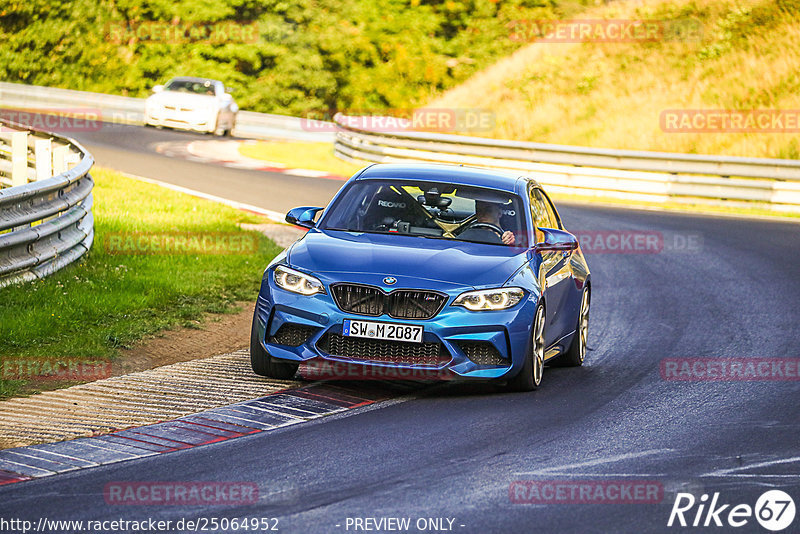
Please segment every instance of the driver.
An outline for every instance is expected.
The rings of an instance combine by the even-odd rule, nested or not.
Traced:
[[[497,227],[502,230],[500,225],[501,205],[497,203],[479,200],[475,201],[475,213],[477,218],[475,223],[483,223],[490,224]],[[510,231],[503,231],[501,238],[504,245],[513,245],[516,241],[514,234]]]

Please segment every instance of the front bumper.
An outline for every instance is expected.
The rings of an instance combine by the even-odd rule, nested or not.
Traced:
[[[471,288],[443,291],[449,295],[446,305],[434,318],[426,320],[403,320],[386,316],[372,317],[343,312],[338,307],[329,293],[308,297],[289,292],[275,286],[271,268],[263,280],[256,307],[258,339],[272,357],[288,361],[313,363],[323,361],[420,372],[409,374],[413,377],[431,376],[436,372],[439,377],[488,380],[513,376],[522,368],[531,335],[530,329],[532,324],[538,296],[526,291],[526,298],[514,307],[507,310],[472,312],[451,303],[463,291]],[[440,343],[443,348],[441,359],[434,364],[419,364],[346,357],[326,352],[326,336],[341,335],[345,319],[385,322],[423,326],[423,343]],[[309,334],[296,346],[277,343],[275,337],[283,326],[288,324],[304,327]],[[492,364],[477,363],[468,357],[465,347],[476,343],[483,345],[490,344],[497,350]],[[407,282],[401,288],[423,289]],[[441,291],[441,288],[424,287]],[[410,376],[402,373],[394,376]],[[328,284],[322,281],[328,291]]]
[[[216,112],[207,110],[187,111],[183,111],[161,107],[147,109],[145,116],[145,123],[152,126],[157,126],[202,132],[212,132],[216,125]]]

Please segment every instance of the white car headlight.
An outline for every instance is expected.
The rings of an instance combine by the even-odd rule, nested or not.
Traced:
[[[325,293],[324,287],[318,278],[309,275],[282,265],[275,268],[275,284],[288,291],[304,295],[309,296],[319,293]]]
[[[470,291],[463,293],[457,297],[453,303],[456,306],[461,306],[471,311],[498,310],[510,308],[519,303],[524,298],[524,292],[521,288],[515,287]]]

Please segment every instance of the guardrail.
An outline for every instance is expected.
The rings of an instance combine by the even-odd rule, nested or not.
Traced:
[[[333,118],[338,128],[334,145],[335,154],[343,159],[377,162],[429,162],[471,165],[515,171],[532,175],[550,191],[575,195],[657,202],[669,202],[767,208],[778,211],[800,212],[800,161],[791,160],[716,156],[588,148],[502,140],[437,133],[406,131],[381,132],[357,126],[371,121],[360,121],[356,118],[338,115]]]
[[[67,115],[76,111],[82,118],[91,113],[96,114],[99,120],[109,123],[144,125],[145,99],[39,86],[0,82],[0,107],[27,111]],[[238,111],[233,136],[256,139],[285,139],[326,142],[334,142],[333,126],[328,123],[286,116],[245,111]]]
[[[0,287],[44,277],[77,260],[91,247],[94,236],[93,217],[91,211],[93,181],[89,173],[94,161],[91,155],[76,142],[5,120],[0,120]]]

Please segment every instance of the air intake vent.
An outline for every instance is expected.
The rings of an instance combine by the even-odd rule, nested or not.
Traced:
[[[485,341],[459,341],[457,343],[471,361],[479,365],[507,366],[510,362],[502,358],[499,352],[493,344]]]
[[[320,350],[333,356],[354,360],[421,366],[439,367],[450,361],[451,356],[441,343],[433,342],[413,343],[352,337],[328,333],[317,343]]]
[[[274,343],[287,346],[296,347],[306,342],[318,329],[314,327],[290,323],[284,323],[275,335],[270,338],[270,343]]]

